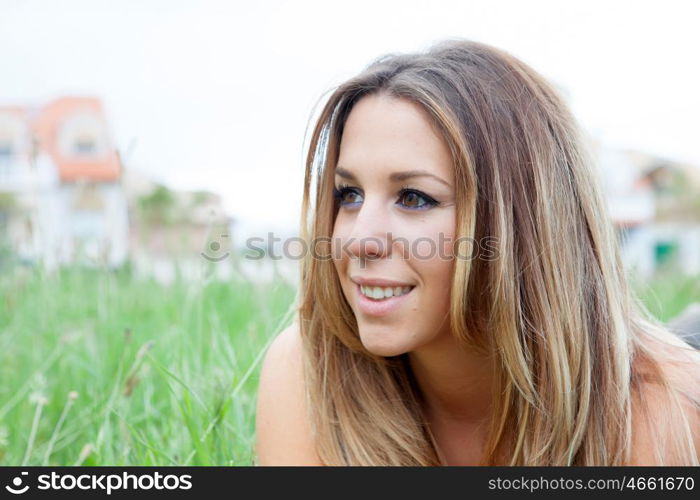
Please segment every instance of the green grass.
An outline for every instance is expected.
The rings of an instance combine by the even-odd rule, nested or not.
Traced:
[[[113,272],[74,268],[50,275],[25,266],[2,270],[0,283],[0,464],[7,465],[251,465],[253,460],[255,402],[261,356],[273,335],[287,322],[286,314],[296,291],[279,279],[272,285],[257,285],[241,280],[224,281],[177,281],[168,286],[133,275],[127,270]],[[648,283],[635,282],[635,288],[653,314],[665,321],[679,313],[689,302],[700,301],[700,279],[663,274]]]
[[[253,461],[255,397],[262,352],[284,321],[296,291],[279,279],[272,285],[257,285],[241,280],[220,282],[203,279],[197,282],[178,280],[168,286],[132,275],[128,270],[115,272],[73,268],[50,274],[23,267],[3,271],[0,283],[0,465],[31,465],[249,465]]]
[[[700,302],[700,276],[683,276],[671,270],[659,272],[652,278],[646,282],[637,278],[631,279],[632,287],[652,314],[661,321],[666,322],[680,314],[690,304],[694,302]]]

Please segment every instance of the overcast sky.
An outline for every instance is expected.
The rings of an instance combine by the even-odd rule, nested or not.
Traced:
[[[698,10],[696,2],[592,1],[401,1],[301,2],[126,1],[74,0],[50,1],[0,0],[0,102],[38,105],[60,95],[93,94],[103,99],[117,146],[125,153],[128,165],[176,188],[213,190],[224,196],[226,207],[247,232],[297,226],[302,184],[304,135],[315,104],[327,90],[356,73],[377,56],[386,52],[419,50],[444,37],[465,37],[495,45],[507,50],[568,91],[575,114],[589,132],[611,146],[635,148],[700,165],[700,90]]]

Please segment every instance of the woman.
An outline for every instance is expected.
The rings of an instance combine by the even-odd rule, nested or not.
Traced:
[[[697,465],[700,440],[700,362],[698,353],[654,320],[628,288],[598,179],[577,124],[557,92],[531,68],[502,50],[471,41],[446,41],[423,53],[384,56],[335,90],[321,112],[311,138],[307,161],[301,231],[311,250],[302,264],[297,321],[274,340],[263,364],[259,392],[256,447],[259,464],[358,465]]]

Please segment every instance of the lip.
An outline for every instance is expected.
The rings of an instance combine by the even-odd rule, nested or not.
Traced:
[[[367,297],[361,292],[360,285],[356,283],[355,290],[356,288],[357,303],[358,307],[362,313],[370,316],[374,316],[378,317],[387,315],[398,310],[403,304],[405,304],[413,290],[413,289],[404,295],[378,300],[371,299]],[[372,285],[376,287],[381,285]],[[398,287],[403,285],[394,285]]]
[[[392,280],[379,278],[365,278],[357,276],[351,276],[350,280],[351,279],[355,284],[367,286],[388,287],[395,287],[416,286],[411,283],[404,283]]]

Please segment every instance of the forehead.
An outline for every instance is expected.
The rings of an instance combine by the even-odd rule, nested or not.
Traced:
[[[370,95],[362,98],[355,104],[346,121],[340,145],[338,164],[358,173],[375,172],[391,172],[399,170],[426,170],[451,181],[453,173],[452,159],[449,148],[424,111],[419,105],[408,100],[382,95]]]

